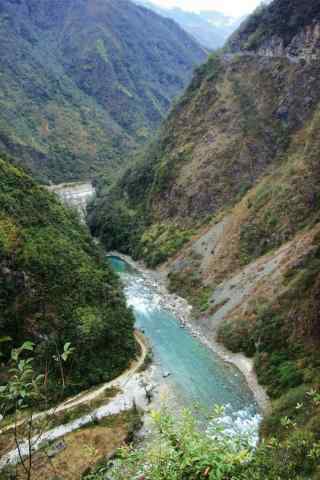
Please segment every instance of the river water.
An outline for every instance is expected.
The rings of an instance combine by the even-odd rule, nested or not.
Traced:
[[[114,270],[119,274],[124,285],[125,293],[128,305],[132,307],[136,321],[136,327],[144,331],[152,346],[154,361],[157,370],[158,380],[163,382],[163,375],[170,374],[165,380],[177,406],[193,408],[197,405],[209,412],[216,404],[226,408],[223,420],[226,427],[233,431],[251,433],[256,434],[261,416],[253,395],[240,371],[224,361],[216,354],[191,335],[187,329],[181,328],[181,324],[170,312],[165,310],[159,298],[159,293],[151,287],[150,282],[146,282],[143,274],[137,271],[127,263],[118,257],[110,257],[109,259]]]

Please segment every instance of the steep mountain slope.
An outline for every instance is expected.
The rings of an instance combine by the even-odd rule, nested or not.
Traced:
[[[161,268],[168,276],[169,288],[189,298],[195,306],[195,322],[210,341],[218,338],[234,351],[243,351],[253,357],[259,378],[275,401],[273,415],[265,420],[262,430],[266,436],[275,432],[285,439],[290,433],[280,420],[283,415],[295,421],[301,430],[301,436],[312,434],[319,438],[319,404],[310,404],[310,389],[319,390],[320,343],[319,326],[320,270],[319,258],[320,238],[320,146],[318,133],[320,128],[319,3],[311,0],[306,8],[299,1],[275,0],[270,6],[259,11],[236,33],[223,54],[211,57],[207,64],[197,69],[191,85],[164,125],[160,136],[136,168],[131,168],[113,188],[108,189],[101,184],[97,201],[90,218],[93,231],[103,239],[106,245],[113,248],[112,235],[116,237],[117,246],[145,260],[152,267],[170,258]],[[251,42],[253,32],[259,32],[259,40],[254,48]],[[301,465],[306,461],[307,456],[302,456]]]
[[[41,373],[46,372],[53,399],[56,393],[56,382],[59,377],[59,367],[53,358],[63,351],[63,345],[69,341],[75,350],[69,363],[65,367],[65,377],[68,387],[64,393],[70,393],[111,378],[124,369],[135,353],[135,342],[133,336],[133,316],[126,306],[118,280],[93,242],[86,228],[80,224],[74,212],[63,208],[54,195],[41,188],[28,176],[5,160],[0,159],[0,317],[0,337],[10,336],[13,341],[1,345],[2,363],[7,359],[11,348],[19,346],[26,340],[31,340],[36,344],[37,365]],[[1,381],[6,370],[2,367]]]
[[[184,87],[189,80],[194,66],[206,58],[206,54],[202,48],[172,21],[163,18],[126,0],[46,0],[39,2],[32,0],[3,0],[0,6],[0,40],[2,48],[0,63],[0,147],[32,169],[35,174],[43,179],[57,181],[92,177],[94,173],[104,168],[110,173],[125,163],[127,153],[145,141],[156,128],[168,110],[172,100]]]
[[[209,49],[213,50],[222,47],[228,38],[236,29],[240,24],[243,18],[228,17],[222,13],[213,11],[208,11],[192,12],[186,11],[180,8],[163,8],[147,0],[135,0],[137,4],[140,4],[167,18],[171,18],[176,22],[187,32],[195,38],[200,44]]]
[[[181,230],[188,230],[207,222],[227,207],[232,208],[261,177],[272,169],[284,168],[285,160],[297,149],[296,143],[307,122],[311,122],[320,98],[319,81],[320,71],[317,62],[303,64],[291,63],[285,58],[274,58],[243,56],[230,57],[226,56],[213,56],[206,65],[198,69],[190,86],[181,101],[170,115],[161,133],[159,141],[149,149],[142,169],[128,171],[120,183],[119,194],[124,191],[129,199],[130,210],[138,210],[145,202],[153,228],[162,223],[173,224]],[[154,249],[150,240],[150,252],[157,256],[158,249]],[[105,235],[111,243],[113,237],[105,230]],[[144,248],[145,233],[139,247]],[[143,221],[148,220],[144,212]],[[154,264],[156,259],[150,259]]]

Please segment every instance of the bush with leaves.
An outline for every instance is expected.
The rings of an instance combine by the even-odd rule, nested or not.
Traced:
[[[85,477],[85,480],[150,480],[294,480],[305,478],[316,478],[320,457],[320,444],[310,432],[306,432],[297,428],[293,421],[287,418],[282,419],[283,427],[289,431],[293,431],[294,435],[290,436],[290,440],[281,440],[273,438],[261,442],[257,447],[253,447],[249,437],[245,435],[239,435],[231,436],[226,433],[219,419],[222,413],[221,408],[216,408],[209,420],[211,424],[210,434],[199,429],[194,416],[190,411],[185,411],[179,420],[165,411],[153,413],[156,429],[155,439],[141,448],[130,446],[122,448],[115,459],[100,467],[93,473]]]
[[[4,385],[0,387],[0,409],[1,417],[6,419],[7,414],[11,414],[12,422],[8,429],[13,435],[19,462],[25,474],[25,479],[30,480],[35,467],[33,461],[36,448],[39,444],[46,429],[55,414],[54,408],[46,412],[45,420],[37,421],[38,416],[35,412],[43,405],[43,402],[48,403],[48,391],[46,387],[45,375],[37,373],[34,368],[35,363],[35,359],[32,355],[34,354],[34,344],[27,340],[21,347],[12,349],[11,354],[9,376],[8,382]],[[64,377],[64,371],[63,362],[67,362],[73,351],[69,343],[64,346],[63,352],[58,354],[55,360],[59,363],[62,380]],[[4,337],[1,343],[9,339]],[[17,478],[17,468],[16,466],[16,476],[13,478]],[[63,380],[63,388],[65,384]],[[61,392],[63,396],[63,389]]]

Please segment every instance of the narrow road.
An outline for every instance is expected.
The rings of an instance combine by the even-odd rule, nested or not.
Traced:
[[[52,442],[86,425],[92,423],[93,419],[101,420],[106,417],[119,414],[119,413],[130,410],[135,404],[145,407],[146,403],[144,387],[141,384],[141,377],[137,375],[145,360],[148,349],[145,343],[143,335],[135,331],[135,337],[141,348],[141,354],[138,360],[133,363],[128,370],[115,379],[109,382],[92,392],[81,394],[64,402],[57,407],[48,411],[39,413],[34,416],[33,420],[41,418],[47,414],[53,413],[54,414],[68,410],[82,404],[87,403],[99,397],[107,388],[116,387],[122,390],[106,404],[79,418],[64,425],[58,426],[41,434],[37,434],[31,438],[32,451],[35,452],[45,444]],[[9,465],[17,465],[20,461],[20,457],[25,457],[29,455],[29,443],[26,439],[19,443],[19,450],[15,449],[8,452],[0,458],[0,471]],[[12,424],[1,431],[0,434],[7,431],[14,426]]]
[[[143,335],[137,331],[135,333],[135,338],[141,349],[141,354],[138,360],[134,361],[131,365],[129,369],[124,372],[118,377],[111,381],[104,384],[92,392],[82,393],[63,402],[57,406],[45,411],[33,415],[33,421],[38,420],[47,416],[51,416],[71,409],[77,406],[88,403],[100,397],[107,389],[114,388],[119,388],[126,395],[125,388],[129,380],[137,373],[144,363],[148,350]],[[11,424],[0,430],[0,435],[13,429],[15,425]],[[16,424],[20,426],[26,421],[23,419]]]
[[[305,58],[301,56],[294,56],[287,54],[279,55],[267,54],[259,53],[251,51],[239,51],[235,53],[229,53],[223,54],[223,59],[228,62],[229,62],[236,58],[243,57],[244,57],[267,58],[272,59],[272,58],[285,59],[289,61],[289,63],[296,64],[297,64],[301,61],[306,59]]]

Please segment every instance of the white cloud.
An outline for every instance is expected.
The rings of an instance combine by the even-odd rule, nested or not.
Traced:
[[[153,2],[161,6],[166,7],[171,7],[176,6],[181,8],[185,10],[195,11],[204,10],[216,10],[221,11],[229,15],[238,16],[250,13],[255,9],[257,5],[261,3],[261,0],[152,0]]]

